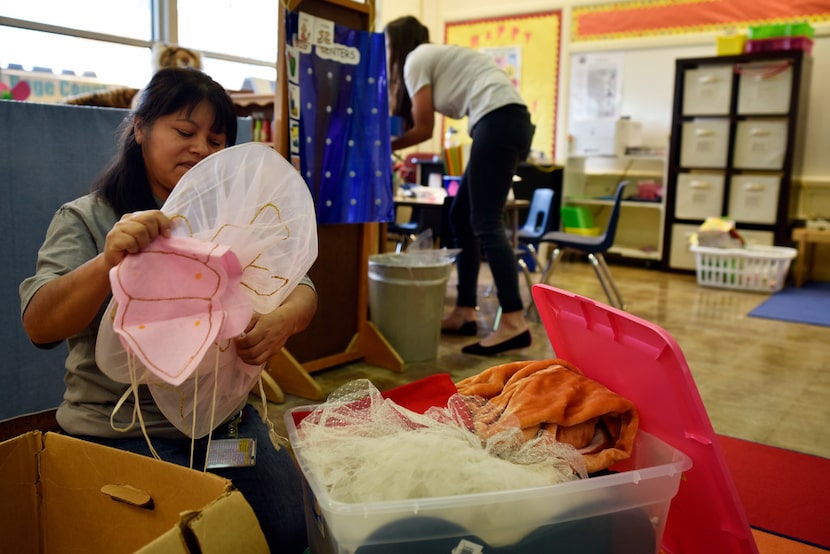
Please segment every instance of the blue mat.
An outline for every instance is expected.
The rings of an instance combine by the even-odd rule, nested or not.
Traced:
[[[830,282],[808,282],[799,288],[793,287],[788,287],[774,294],[748,314],[748,316],[824,326],[830,326]]]

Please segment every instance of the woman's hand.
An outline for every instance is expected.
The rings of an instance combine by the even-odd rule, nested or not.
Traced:
[[[261,314],[255,313],[243,335],[235,340],[238,355],[246,363],[257,366],[263,364],[280,351],[291,336],[301,331],[307,327],[316,311],[317,303],[316,292],[310,287],[300,283],[278,308],[267,314]]]
[[[242,360],[251,365],[257,366],[265,363],[283,347],[291,334],[292,324],[286,319],[279,308],[268,314],[254,314],[244,334],[236,340],[237,353]]]
[[[107,234],[103,255],[108,268],[115,267],[127,254],[139,252],[147,246],[159,235],[169,237],[172,226],[171,222],[167,216],[159,210],[148,210],[123,215],[120,219]]]

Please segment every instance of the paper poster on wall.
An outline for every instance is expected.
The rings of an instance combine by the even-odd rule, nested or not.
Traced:
[[[300,150],[300,135],[299,120],[290,120],[289,123],[290,151],[291,155],[298,155]],[[301,167],[297,166],[296,167],[299,171]]]
[[[571,86],[569,102],[570,121],[583,120],[610,119],[617,119],[620,114],[622,95],[623,52],[604,52],[602,53],[582,53],[573,55],[571,65]]]
[[[481,51],[490,55],[499,67],[504,70],[517,90],[521,91],[521,77],[522,55],[521,46],[506,46],[504,47],[482,47]]]
[[[293,46],[286,46],[287,68],[287,75],[289,83],[298,83],[299,53]]]
[[[550,11],[537,13],[447,23],[445,30],[445,43],[458,45],[489,53],[508,74],[527,105],[537,129],[533,139],[532,151],[554,160],[558,77],[561,25],[561,11]],[[458,141],[463,144],[471,140],[466,131],[467,126],[466,117],[459,122],[442,117],[442,137],[449,125],[458,130]]]
[[[289,99],[288,101],[289,117],[293,119],[299,119],[300,115],[301,98],[299,85],[289,83],[288,87]]]

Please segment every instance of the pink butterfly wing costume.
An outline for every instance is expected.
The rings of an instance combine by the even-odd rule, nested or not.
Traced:
[[[183,237],[164,238],[160,236],[138,256],[129,256],[111,271],[113,296],[119,307],[113,325],[124,347],[134,353],[149,371],[162,381],[178,386],[192,375],[212,344],[219,339],[232,339],[244,331],[253,313],[251,302],[240,287],[241,269],[239,262],[229,247]]]
[[[117,382],[147,384],[161,412],[181,431],[191,437],[202,437],[240,408],[258,379],[263,366],[252,367],[237,357],[233,339],[244,331],[254,311],[265,314],[276,308],[301,280],[317,256],[316,221],[311,193],[295,169],[269,146],[251,143],[226,149],[203,160],[181,179],[162,209],[176,224],[171,238],[159,237],[140,253],[128,256],[110,272],[113,295],[99,329],[95,358],[101,371]]]

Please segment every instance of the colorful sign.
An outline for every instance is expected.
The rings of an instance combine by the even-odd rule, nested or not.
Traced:
[[[550,12],[450,23],[446,25],[444,42],[468,47],[490,53],[509,75],[527,104],[537,130],[532,145],[532,150],[554,159],[554,153],[561,25],[561,11]],[[456,123],[444,118],[444,127],[451,124],[459,133],[459,143],[471,140],[466,134],[466,122]]]
[[[8,69],[2,69],[0,73],[0,82],[12,89],[19,83],[24,81],[28,83],[30,91],[27,101],[42,103],[61,103],[70,97],[85,93],[109,89],[112,85],[105,84],[93,78],[79,77],[72,75],[60,75],[49,72],[31,71]]]
[[[576,42],[673,35],[732,30],[736,27],[797,21],[813,23],[830,21],[830,4],[825,0],[638,0],[627,2],[596,4],[573,7],[572,15],[571,41]]]

